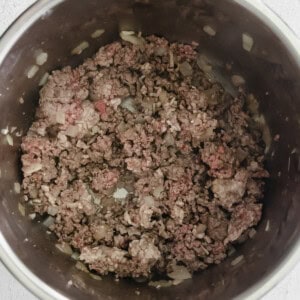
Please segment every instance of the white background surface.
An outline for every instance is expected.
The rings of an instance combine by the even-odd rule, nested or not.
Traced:
[[[262,300],[296,300],[300,299],[300,263],[298,263],[294,270],[276,287],[265,296]],[[13,277],[0,262],[0,300],[16,300],[20,299],[25,300],[35,300],[37,299],[18,282]],[[264,2],[268,4],[268,6],[275,10],[277,14],[281,16],[284,20],[298,35],[300,38],[300,0],[264,0]],[[30,5],[36,1],[32,0],[0,0],[0,36],[4,31],[14,20],[21,13]]]

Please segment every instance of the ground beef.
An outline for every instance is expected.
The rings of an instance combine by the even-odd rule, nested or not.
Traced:
[[[223,89],[220,84],[210,81],[197,65],[197,44],[187,45],[175,43],[170,44],[166,39],[150,36],[137,45],[126,42],[115,42],[100,49],[93,59],[89,59],[75,69],[68,67],[53,72],[40,93],[40,101],[35,120],[22,142],[23,186],[26,200],[31,210],[45,217],[52,216],[54,220],[49,229],[53,231],[61,242],[69,243],[90,269],[101,274],[114,273],[120,277],[141,277],[151,278],[153,274],[167,274],[175,265],[184,267],[193,272],[221,262],[233,244],[261,219],[262,206],[259,202],[263,195],[264,178],[268,177],[268,173],[264,168],[261,134],[248,125],[253,122],[247,110],[243,93],[234,98]]]

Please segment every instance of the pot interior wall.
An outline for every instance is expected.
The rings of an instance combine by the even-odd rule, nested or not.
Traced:
[[[13,250],[28,268],[40,278],[63,295],[75,299],[136,299],[206,299],[228,299],[240,294],[275,270],[279,264],[299,239],[300,231],[299,173],[300,169],[299,152],[300,122],[299,85],[300,68],[284,44],[280,41],[264,23],[248,11],[232,1],[190,0],[153,0],[85,0],[84,5],[78,0],[66,0],[54,7],[34,22],[14,45],[0,66],[0,128],[15,126],[25,133],[33,119],[38,100],[38,83],[44,73],[67,65],[77,65],[85,58],[94,54],[99,47],[118,38],[119,28],[141,30],[143,35],[154,34],[164,36],[172,41],[190,42],[195,41],[199,43],[199,51],[217,59],[220,63],[217,69],[225,78],[235,74],[242,74],[247,80],[248,91],[256,95],[271,130],[271,136],[280,135],[280,142],[272,142],[270,150],[267,155],[267,166],[271,174],[267,184],[263,220],[258,227],[258,231],[254,239],[248,241],[240,247],[238,252],[221,264],[198,274],[178,286],[158,290],[130,280],[121,280],[117,283],[109,276],[100,281],[93,280],[88,275],[75,270],[73,261],[58,252],[54,246],[53,237],[45,233],[46,229],[29,221],[18,212],[18,202],[22,196],[14,193],[14,182],[21,181],[20,162],[20,146],[21,138],[14,137],[14,146],[8,145],[5,135],[0,135],[0,166],[1,170],[0,191],[0,227],[3,235]],[[41,67],[34,78],[28,79],[24,74],[35,61],[35,52],[40,49],[50,54],[47,63]],[[251,54],[242,48],[242,35],[245,31],[254,38],[254,44]],[[71,50],[85,39],[91,46],[79,56],[70,56]],[[217,34],[213,38],[203,31],[203,25],[209,25],[216,29]],[[246,257],[242,264],[232,266],[230,261],[242,254]],[[90,34],[100,28],[106,31],[99,39],[91,39]],[[230,73],[223,68],[225,62],[233,62],[233,68]],[[69,280],[73,281],[77,286],[66,287]],[[141,293],[141,297],[135,294],[137,287]],[[20,96],[24,99],[24,104],[19,103]]]

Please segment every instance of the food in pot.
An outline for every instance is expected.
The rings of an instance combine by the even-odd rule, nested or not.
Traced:
[[[196,43],[190,44],[170,43],[164,38],[150,36],[145,39],[130,32],[122,32],[123,42],[117,41],[101,48],[95,56],[76,68],[67,67],[61,70],[53,71],[40,93],[40,100],[35,119],[22,143],[23,185],[26,200],[32,212],[45,218],[44,223],[59,239],[59,249],[84,263],[90,270],[102,275],[112,273],[119,277],[152,278],[153,274],[167,275],[175,284],[190,277],[193,272],[204,269],[225,259],[234,244],[244,242],[261,218],[264,181],[268,174],[263,165],[264,157],[264,145],[261,134],[251,116],[251,111],[246,106],[246,96],[243,91],[235,98],[226,92],[220,84],[209,79],[201,68]]]

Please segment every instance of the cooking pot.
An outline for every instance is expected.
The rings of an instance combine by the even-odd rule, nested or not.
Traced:
[[[300,43],[284,23],[259,0],[96,0],[54,0],[36,2],[9,28],[0,41],[0,127],[2,131],[0,138],[0,257],[9,270],[28,288],[39,297],[46,299],[258,299],[271,288],[296,264],[300,256],[300,102]],[[101,281],[97,281],[74,267],[74,261],[55,249],[55,237],[46,233],[47,228],[23,215],[23,208],[19,203],[22,197],[18,190],[18,184],[22,179],[20,163],[20,151],[21,135],[26,133],[34,117],[35,109],[38,103],[39,84],[46,72],[68,65],[74,66],[95,53],[98,48],[117,39],[120,30],[142,31],[143,35],[155,34],[164,36],[171,41],[190,42],[195,41],[199,43],[199,52],[203,53],[225,85],[234,74],[246,79],[247,90],[256,96],[260,104],[261,119],[269,126],[263,128],[266,142],[266,165],[271,175],[266,185],[263,216],[254,237],[238,247],[238,251],[222,263],[198,273],[178,286],[158,289],[126,279],[116,282],[112,276],[103,277]],[[89,46],[79,55],[71,55],[72,50],[79,44]],[[47,62],[41,63],[40,53],[48,55]]]

